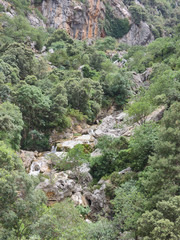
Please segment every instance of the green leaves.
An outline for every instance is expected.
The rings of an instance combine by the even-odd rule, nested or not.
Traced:
[[[166,200],[173,195],[178,194],[179,190],[179,185],[180,177],[179,179],[180,167],[180,160],[179,162],[180,150],[179,144],[180,136],[180,121],[179,123],[180,104],[179,102],[175,102],[166,113],[164,117],[162,126],[159,132],[158,140],[156,143],[154,156],[149,158],[149,165],[144,171],[140,180],[145,190],[149,196],[149,201],[150,207],[154,206],[158,201],[164,199]]]
[[[174,196],[176,197],[171,197],[168,201],[164,201],[156,203],[157,210],[153,210],[152,212],[146,211],[138,221],[138,226],[139,224],[138,230],[139,234],[145,239],[157,240],[158,239],[163,240],[174,239],[179,239],[180,235],[179,234],[180,221],[179,217],[180,211],[180,196]]]
[[[19,238],[23,236],[29,236],[32,230],[31,229],[34,222],[38,217],[40,213],[42,205],[45,201],[44,195],[39,191],[35,190],[35,183],[33,179],[25,172],[20,159],[14,152],[14,151],[2,142],[0,142],[0,213],[1,211],[0,220],[0,237],[2,234],[5,239],[10,235],[14,236],[14,239]]]
[[[143,195],[137,188],[134,183],[136,182],[130,181],[124,184],[119,188],[115,191],[116,195],[112,203],[114,207],[115,216],[114,219],[115,224],[118,226],[120,231],[131,231],[135,232],[135,237],[137,233],[137,221],[138,219],[144,211],[146,203],[145,199]]]
[[[130,29],[130,25],[128,20],[127,18],[121,19],[115,17],[111,8],[109,4],[106,4],[106,17],[105,21],[104,26],[105,31],[108,36],[111,36],[115,38],[121,38],[126,34],[128,33]]]
[[[19,149],[20,145],[21,136],[21,132],[23,128],[23,124],[22,115],[19,108],[15,105],[8,102],[6,102],[0,105],[0,140],[2,140],[6,142],[6,143],[10,143],[12,147],[16,150]]]

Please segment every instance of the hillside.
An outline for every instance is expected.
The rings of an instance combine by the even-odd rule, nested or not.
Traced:
[[[36,0],[32,1],[22,0],[14,0],[4,1],[0,0],[0,214],[0,240],[142,240],[173,240],[180,239],[180,224],[179,220],[180,206],[180,163],[179,159],[180,127],[180,23],[180,2],[168,0],[159,1],[107,0]]]

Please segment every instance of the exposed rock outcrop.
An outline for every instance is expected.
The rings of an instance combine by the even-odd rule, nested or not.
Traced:
[[[74,38],[81,39],[90,39],[95,37],[100,36],[99,26],[98,25],[98,21],[103,18],[105,7],[102,0],[87,0],[85,4],[79,1],[69,0],[55,0],[57,1],[49,0],[44,0],[41,5],[41,9],[43,16],[47,18],[47,23],[48,27],[59,28],[66,29],[70,35]]]
[[[90,168],[85,164],[83,164],[83,165],[74,171],[69,171],[56,173],[52,175],[51,175],[49,179],[46,179],[37,186],[37,189],[41,189],[46,193],[48,200],[49,205],[62,200],[67,197],[72,197],[70,198],[74,201],[75,205],[81,205],[85,207],[89,206],[91,210],[91,214],[97,213],[103,209],[106,205],[106,201],[105,190],[106,187],[104,183],[100,188],[93,191],[89,191],[88,185],[92,180],[92,178],[89,172]]]
[[[103,0],[88,0],[84,1],[68,0],[43,0],[38,6],[36,5],[32,7],[37,7],[41,12],[43,16],[47,21],[45,25],[44,21],[33,11],[27,13],[27,18],[31,24],[35,27],[49,27],[58,29],[59,28],[64,29],[74,38],[84,40],[82,39],[87,39],[91,40],[101,36],[103,37],[106,35],[103,26],[106,16],[106,7]],[[118,42],[124,42],[130,45],[145,45],[155,39],[147,23],[143,22],[138,26],[132,22],[131,15],[127,7],[122,0],[108,0],[108,4],[111,6],[114,17],[122,19],[126,17],[131,25],[130,31]],[[0,2],[5,8],[5,12],[9,17],[13,17],[17,14],[13,6],[7,1],[0,0]],[[35,3],[31,0],[32,5]]]
[[[124,43],[125,43],[131,46],[138,45],[145,45],[149,43],[154,40],[154,37],[150,29],[150,28],[146,22],[141,22],[139,26],[135,25],[137,24],[132,24],[130,31],[122,38],[118,41]]]
[[[39,27],[46,28],[46,25],[43,20],[39,17],[37,15],[34,10],[31,11],[27,12],[27,18],[31,25],[35,27]],[[0,0],[0,5],[1,3],[4,7],[5,13],[8,17],[12,18],[17,15],[18,15],[14,8],[13,4],[9,3],[8,1]]]
[[[105,32],[103,28],[103,24],[105,20],[106,16],[106,7],[103,0],[86,0],[83,4],[82,1],[70,0],[43,0],[42,3],[37,8],[42,12],[43,16],[47,19],[47,26],[58,29],[59,28],[64,29],[74,38],[83,40],[84,39],[93,39],[101,36],[103,37],[105,36]],[[143,45],[147,44],[154,39],[153,35],[147,23],[143,22],[138,26],[132,22],[131,15],[127,7],[122,0],[108,0],[108,4],[111,6],[114,17],[122,19],[126,17],[131,25],[130,31],[119,41],[124,42],[130,45]]]
[[[21,158],[23,162],[25,168],[27,172],[29,172],[32,162],[34,162],[36,160],[37,154],[36,152],[30,151],[21,150],[20,155]]]
[[[96,139],[105,135],[113,137],[127,136],[128,137],[132,135],[135,128],[135,127],[139,125],[138,123],[131,123],[130,118],[129,118],[127,113],[123,112],[116,112],[113,114],[108,116],[103,119],[101,124],[98,126],[94,132]],[[165,109],[166,109],[165,106],[161,106],[155,110],[144,119],[145,122],[154,121],[159,121],[163,116]]]
[[[57,144],[57,148],[63,150],[71,149],[77,145],[78,144],[84,144],[89,145],[93,147],[95,146],[96,139],[95,141],[95,139],[92,135],[88,134],[87,135],[83,135],[69,140],[63,140],[59,143]]]

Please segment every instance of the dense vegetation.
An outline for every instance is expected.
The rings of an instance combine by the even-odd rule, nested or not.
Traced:
[[[128,6],[130,11],[132,15],[133,21],[137,24],[141,23],[139,22],[141,21],[145,21],[149,23],[152,31],[155,37],[156,38],[161,37],[165,35],[174,34],[174,26],[178,24],[179,23],[180,15],[179,16],[180,8],[180,1],[178,0],[174,1],[168,0],[151,0],[153,1],[145,0],[139,0],[137,5],[137,2],[133,0],[124,0],[123,2]]]
[[[176,25],[179,15],[179,1],[158,1],[140,1],[147,9],[136,6],[132,0],[123,1],[130,6],[135,23],[139,25],[139,19],[150,21],[155,28],[156,37],[163,35],[163,30],[174,34],[170,36],[157,39],[146,47],[138,46],[130,47],[122,44],[118,44],[114,38],[108,37],[96,41],[90,47],[86,42],[74,40],[63,30],[43,29],[36,29],[31,26],[25,16],[31,9],[28,2],[24,0],[12,0],[18,15],[12,18],[3,14],[4,8],[0,8],[1,14],[0,21],[0,144],[0,239],[5,240],[42,240],[72,240],[108,240],[125,239],[164,240],[179,239],[180,219],[180,159],[180,55],[179,46],[180,26]],[[96,147],[101,150],[102,156],[91,158],[89,153],[93,150],[85,146],[78,145],[70,151],[64,161],[55,163],[56,170],[65,170],[75,168],[85,162],[90,162],[91,172],[94,180],[90,188],[99,188],[98,181],[102,179],[109,181],[105,193],[111,207],[111,212],[107,218],[103,215],[90,224],[86,223],[82,216],[86,217],[89,210],[82,207],[75,207],[73,203],[67,199],[50,207],[46,206],[46,196],[36,188],[40,178],[32,177],[25,172],[22,162],[16,153],[20,149],[44,151],[49,149],[49,136],[53,130],[62,131],[71,126],[71,116],[81,120],[86,119],[89,124],[94,122],[99,111],[103,108],[107,108],[112,105],[127,111],[132,121],[140,123],[130,138],[124,137],[117,138],[105,137],[100,138]],[[148,68],[152,68],[152,72],[149,78],[149,87],[140,89],[138,93],[133,93],[132,72],[142,73]],[[145,119],[149,113],[161,106],[166,108],[163,118],[158,122],[145,123]],[[116,52],[126,50],[124,57],[127,61],[121,69],[114,64],[115,60],[122,61],[116,54],[111,58],[109,52]],[[130,166],[132,171],[120,176],[118,172]],[[111,19],[115,29],[119,24],[115,19]],[[152,18],[154,11],[158,11],[159,15]],[[46,46],[46,52],[41,52],[42,46]],[[172,25],[167,25],[170,20],[174,20]],[[107,31],[116,30],[110,27]],[[127,27],[126,21],[122,23]],[[67,159],[73,160],[68,163]]]

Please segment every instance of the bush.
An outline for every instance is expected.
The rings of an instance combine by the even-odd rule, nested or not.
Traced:
[[[82,114],[84,113],[82,113],[78,110],[74,109],[70,108],[72,109],[69,109],[68,113],[71,117],[75,117],[78,121],[83,121],[88,117]]]
[[[128,19],[120,19],[113,16],[112,10],[108,4],[106,4],[106,18],[104,26],[105,31],[107,35],[116,38],[121,38],[130,31],[130,27]]]
[[[106,136],[101,138],[100,138],[97,145],[97,148],[101,149],[102,155],[103,156],[95,157],[91,158],[91,163],[90,161],[91,167],[91,173],[93,177],[97,180],[106,175],[108,175],[115,171],[120,170],[124,168],[129,164],[127,160],[128,150],[128,142],[126,138],[122,137],[115,139],[111,137]]]
[[[136,173],[132,172],[128,172],[124,174],[119,174],[118,172],[114,172],[110,175],[110,179],[113,185],[116,185],[114,186],[118,187],[122,184],[123,184],[128,181],[133,179],[136,178]]]
[[[88,207],[84,207],[80,205],[79,204],[76,208],[78,209],[81,215],[85,218],[88,214],[90,212],[90,208]]]
[[[35,150],[40,151],[46,151],[50,150],[49,137],[50,136],[43,134],[45,133],[41,133],[36,130],[31,130],[25,140],[24,138],[21,145],[21,147],[24,149],[31,151]]]
[[[129,9],[132,16],[133,20],[135,24],[139,25],[141,21],[146,21],[147,17],[147,16],[143,8],[140,6],[136,4],[132,4],[134,5],[131,5]]]
[[[116,230],[111,222],[105,219],[101,219],[103,220],[98,221],[95,223],[91,223],[88,228],[87,233],[87,239],[90,240],[116,240],[118,235],[117,230]]]

